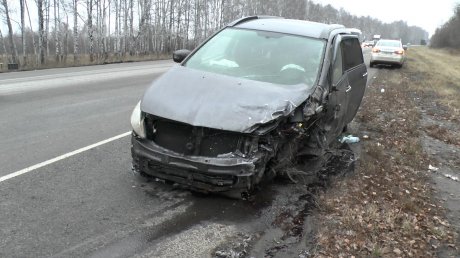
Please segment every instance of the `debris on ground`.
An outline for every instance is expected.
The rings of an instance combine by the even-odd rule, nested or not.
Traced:
[[[439,170],[439,168],[435,167],[430,164],[428,168],[430,171],[435,172]]]
[[[454,181],[459,181],[459,178],[456,176],[455,176],[448,174],[444,174],[445,177],[450,179]]]
[[[349,136],[343,136],[339,141],[339,142],[344,143],[350,144],[354,143],[358,143],[360,140],[360,138],[358,137],[356,137],[352,135],[347,135]]]

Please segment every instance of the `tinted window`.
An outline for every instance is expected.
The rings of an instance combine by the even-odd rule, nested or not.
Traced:
[[[342,40],[341,45],[342,52],[343,58],[343,67],[344,71],[346,71],[355,67],[363,63],[364,63],[362,52],[358,39],[352,38],[354,39],[346,39]]]

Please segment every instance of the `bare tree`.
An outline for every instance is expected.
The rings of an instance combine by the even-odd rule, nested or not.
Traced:
[[[32,43],[35,59],[37,59],[38,58],[37,53],[37,47],[34,35],[32,33]],[[32,23],[31,20],[28,6],[27,1],[24,1],[26,12],[27,10],[27,14],[29,22],[30,29],[32,32],[33,33],[32,27]],[[38,60],[35,60],[35,62],[36,64]]]
[[[27,63],[27,49],[25,33],[25,0],[20,0],[20,7],[21,25],[21,31],[22,47],[23,65],[26,65]]]
[[[87,0],[87,26],[89,41],[89,52],[90,62],[93,62],[94,60],[94,44],[93,17],[93,0]]]
[[[7,0],[3,0],[3,2],[2,2],[4,10],[3,9],[5,16],[5,20],[7,24],[8,30],[8,37],[10,46],[11,62],[17,64],[19,60],[18,59],[18,54],[17,50],[13,37],[13,31],[10,16],[9,11],[8,4]]]
[[[78,0],[73,0],[73,23],[73,51],[74,63],[78,63],[79,59],[79,51],[78,32]]]
[[[53,4],[54,14],[54,31],[55,51],[55,58],[56,62],[60,62],[61,49],[60,44],[59,36],[60,20],[60,16],[59,11],[60,13],[59,6],[59,1],[55,0],[54,1],[54,6]]]
[[[2,34],[1,29],[0,30],[0,39],[2,43],[3,49],[4,54],[6,55],[8,53],[7,51],[5,42]]]
[[[45,59],[46,43],[44,27],[44,15],[43,4],[43,0],[37,0],[38,17],[39,25],[39,62],[42,66],[45,62]]]

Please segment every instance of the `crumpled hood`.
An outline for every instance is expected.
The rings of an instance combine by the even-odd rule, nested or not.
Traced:
[[[181,66],[175,66],[153,83],[144,94],[141,104],[141,111],[157,116],[197,126],[238,132],[249,133],[254,130],[254,125],[263,124],[290,113],[299,105],[306,100],[315,88],[304,84],[292,85],[279,85],[216,74],[188,68]]]

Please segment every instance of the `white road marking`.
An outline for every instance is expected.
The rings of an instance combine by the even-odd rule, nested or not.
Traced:
[[[4,176],[0,177],[0,182],[2,182],[7,180],[30,172],[37,169],[48,165],[56,162],[70,157],[89,150],[94,148],[105,144],[116,140],[127,136],[131,134],[131,131],[124,133],[107,139],[90,145],[76,150],[59,156],[54,158],[37,164],[23,169],[9,174]]]

